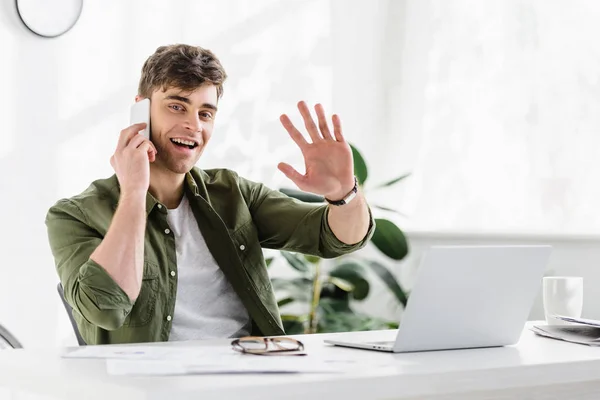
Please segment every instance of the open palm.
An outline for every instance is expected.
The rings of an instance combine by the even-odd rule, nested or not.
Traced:
[[[338,200],[345,196],[354,185],[353,161],[351,148],[342,135],[341,122],[337,115],[332,115],[333,135],[331,132],[322,105],[318,104],[314,107],[318,118],[318,127],[315,123],[305,102],[298,102],[298,107],[312,142],[307,141],[303,134],[294,126],[288,116],[284,114],[279,118],[282,124],[301,151],[305,162],[305,174],[300,173],[287,163],[279,163],[278,168],[303,191],[322,195],[331,200]]]

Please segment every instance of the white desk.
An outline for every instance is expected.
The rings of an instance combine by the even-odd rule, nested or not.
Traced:
[[[600,349],[538,337],[526,329],[518,345],[498,348],[395,354],[331,347],[323,344],[322,339],[336,335],[297,336],[305,343],[308,354],[342,352],[369,363],[375,358],[390,362],[391,366],[377,370],[367,370],[361,373],[325,374],[209,375],[155,377],[116,377],[107,375],[104,360],[61,359],[56,350],[9,350],[0,352],[0,394],[12,393],[11,399],[44,399],[48,398],[69,399],[159,399],[164,400],[187,399],[321,399],[330,398],[353,399],[405,399],[409,398],[460,399],[484,398],[489,399],[600,399]],[[364,340],[393,340],[395,331],[363,332]],[[193,342],[199,346],[229,345],[229,340]]]

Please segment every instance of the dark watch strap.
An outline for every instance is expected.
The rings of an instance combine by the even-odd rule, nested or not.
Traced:
[[[355,197],[358,191],[358,182],[356,176],[354,178],[354,186],[350,192],[343,198],[340,200],[332,200],[325,198],[325,199],[328,203],[332,205],[339,206],[347,204]]]

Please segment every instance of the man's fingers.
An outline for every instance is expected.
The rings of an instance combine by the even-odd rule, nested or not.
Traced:
[[[278,169],[283,173],[291,180],[300,188],[302,188],[306,177],[297,171],[290,165],[286,163],[279,163],[278,165]]]
[[[315,110],[318,118],[319,128],[322,135],[325,140],[333,140],[333,138],[330,132],[324,109],[322,105],[318,103],[315,107]]]
[[[332,117],[332,119],[334,130],[335,139],[340,142],[344,142],[345,140],[343,134],[342,135],[341,121],[338,115],[334,114]]]
[[[147,151],[150,162],[154,162],[156,158],[157,152],[156,148],[153,143],[148,140],[145,141],[150,145],[148,146],[150,146]]]
[[[284,114],[280,116],[280,121],[291,137],[294,141],[301,149],[308,144],[302,133],[297,130],[287,115]]]
[[[128,144],[125,150],[131,152],[138,151],[142,151],[148,153],[148,157],[151,162],[154,162],[157,152],[157,151],[153,143],[146,138],[142,135],[138,135],[133,137]]]
[[[151,149],[151,150],[148,151],[148,158],[151,163],[153,163],[156,159],[156,151]]]
[[[150,141],[147,142],[151,145],[151,148],[156,156],[157,153],[157,150],[153,143]]]
[[[146,123],[137,123],[139,124],[134,124],[122,130],[120,134],[117,149],[121,149],[125,148],[131,139],[136,134],[137,134],[146,127]]]
[[[138,134],[137,136],[133,136],[129,141],[126,147],[127,150],[132,151],[140,147],[140,145],[145,141],[149,141],[142,135]]]
[[[298,108],[302,116],[307,130],[311,138],[313,143],[323,139],[319,132],[317,127],[313,120],[309,109],[307,105],[303,100],[298,103]]]
[[[110,163],[114,170],[117,166],[117,161],[123,157],[127,158],[131,157],[132,153],[139,151],[147,153],[148,159],[151,163],[155,161],[157,152],[156,148],[152,142],[151,142],[142,135],[138,135],[131,138],[131,139],[125,148],[120,151],[115,152],[110,159]],[[126,154],[122,153],[126,152]]]
[[[154,162],[155,161],[156,151],[155,146],[154,148],[153,144],[146,140],[146,141],[141,144],[138,148],[138,149],[143,151],[147,153],[148,154],[148,158],[150,162]]]

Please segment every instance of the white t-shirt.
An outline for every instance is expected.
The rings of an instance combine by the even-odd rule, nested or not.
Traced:
[[[175,236],[177,263],[177,291],[175,307],[169,341],[238,337],[250,334],[251,326],[251,320],[245,307],[209,251],[185,194],[180,204],[176,209],[168,210],[167,221]]]

